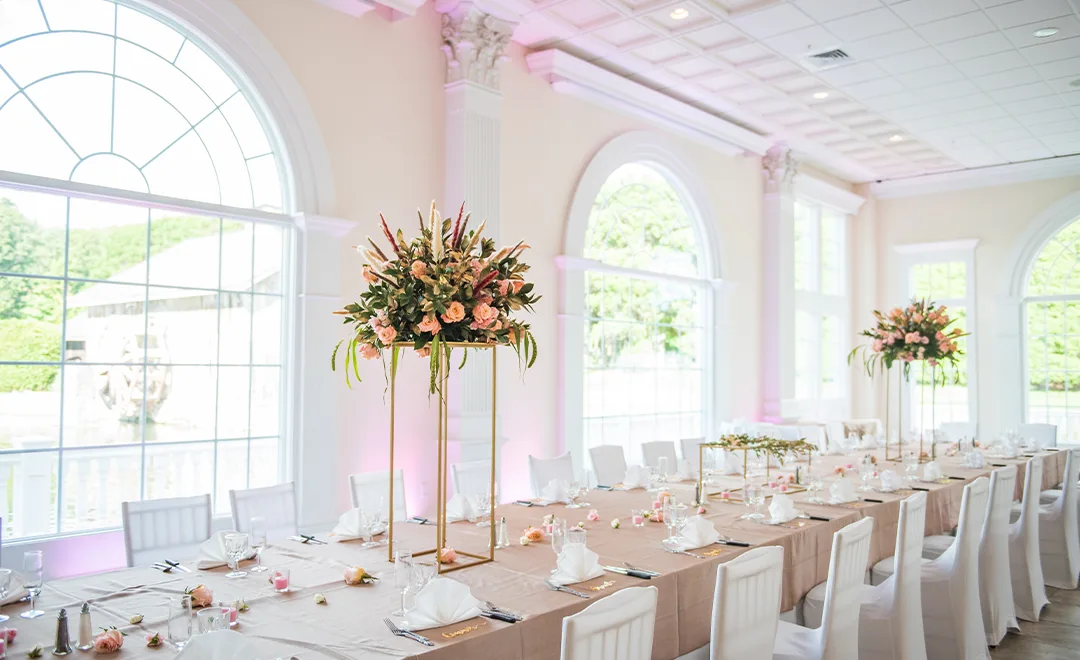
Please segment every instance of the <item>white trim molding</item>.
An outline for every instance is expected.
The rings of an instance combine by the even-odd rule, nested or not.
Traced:
[[[315,0],[315,2],[342,13],[355,17],[360,17],[369,12],[377,9],[381,6],[405,16],[412,17],[423,5],[426,0],[381,0],[377,2],[373,0]]]
[[[894,245],[893,250],[899,254],[920,254],[946,252],[972,252],[978,245],[981,239],[967,239],[936,242],[905,244]]]
[[[968,169],[873,183],[870,187],[871,194],[880,199],[887,199],[931,194],[977,188],[997,186],[1080,175],[1080,155],[1067,156],[1009,164]]]
[[[816,178],[798,172],[794,177],[795,195],[801,199],[806,199],[831,208],[847,215],[856,215],[867,198]]]
[[[619,112],[640,118],[728,154],[736,155],[748,152],[762,156],[772,143],[768,138],[614,73],[559,50],[549,49],[529,54],[525,59],[530,73],[547,80],[555,91],[578,97]]]

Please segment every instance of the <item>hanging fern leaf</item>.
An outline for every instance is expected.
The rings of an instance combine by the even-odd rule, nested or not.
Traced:
[[[331,358],[331,365],[332,371],[336,371],[336,358],[340,347],[342,343],[346,342],[345,338],[338,341],[333,350]]]

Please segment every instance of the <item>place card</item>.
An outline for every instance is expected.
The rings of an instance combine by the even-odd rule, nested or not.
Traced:
[[[600,584],[588,587],[590,590],[595,592],[605,590],[615,585],[615,581],[605,581]]]
[[[467,626],[458,630],[446,633],[442,633],[442,637],[449,639],[452,639],[466,634],[479,629],[482,627],[487,625],[485,621],[478,622],[480,623]]]

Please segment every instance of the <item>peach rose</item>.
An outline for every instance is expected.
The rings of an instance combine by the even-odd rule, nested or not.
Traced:
[[[378,280],[378,278],[370,267],[365,265],[363,268],[362,276],[365,281],[370,284],[375,284]]]
[[[502,279],[504,280],[498,280],[497,283],[500,296],[506,296],[508,291],[511,286],[510,280]]]
[[[516,294],[519,293],[522,288],[525,284],[525,282],[521,280],[514,280],[512,283],[513,292]]]
[[[379,339],[384,346],[388,346],[393,342],[397,335],[397,331],[393,328],[388,326],[382,326],[375,331]]]
[[[445,564],[454,563],[457,558],[457,553],[453,548],[445,547],[440,550],[438,559],[440,563]]]
[[[544,533],[542,529],[534,527],[528,527],[524,532],[524,537],[526,538],[531,542],[541,542],[544,538]]]
[[[490,305],[495,299],[487,292],[485,291],[481,292],[477,298],[478,303],[486,304]]]
[[[484,265],[481,261],[474,259],[471,263],[471,267],[474,273],[478,274],[484,269]]]
[[[425,358],[430,356],[430,346],[426,346],[422,348],[417,350],[416,351],[417,356],[421,358]]]
[[[98,653],[111,653],[119,650],[123,645],[123,633],[113,627],[105,630],[93,639],[94,650]]]
[[[410,269],[411,273],[415,278],[419,278],[427,274],[427,266],[422,262],[418,260],[412,262]]]
[[[344,580],[347,585],[354,585],[365,584],[373,580],[375,578],[369,574],[361,567],[350,566],[344,569]]]
[[[433,313],[425,316],[423,320],[418,325],[418,330],[421,332],[428,332],[434,335],[438,333],[441,329],[441,325]]]
[[[598,511],[595,509],[591,509],[587,515],[587,519],[594,522],[599,520],[600,518]]]
[[[442,320],[447,323],[455,323],[461,321],[465,316],[465,309],[462,303],[455,301],[449,304],[446,309],[446,312],[441,315]]]
[[[376,359],[379,357],[379,351],[372,344],[360,344],[360,356],[367,360]]]
[[[492,324],[498,317],[499,312],[486,303],[479,303],[474,307],[473,312],[474,323],[469,326],[474,329],[481,329],[486,328]]]
[[[204,585],[200,584],[193,588],[190,588],[184,592],[190,596],[193,607],[205,607],[211,605],[213,601],[213,593],[211,589]]]

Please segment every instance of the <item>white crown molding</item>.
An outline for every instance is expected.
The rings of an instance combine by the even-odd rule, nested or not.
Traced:
[[[855,215],[865,202],[867,198],[821,180],[801,173],[796,173],[794,180],[795,193],[797,197],[809,199],[849,215]]]
[[[978,238],[972,239],[965,239],[946,241],[893,245],[893,251],[899,254],[921,254],[947,252],[973,252],[980,242]]]
[[[344,219],[318,215],[300,213],[293,216],[298,226],[302,231],[326,234],[338,238],[343,238],[353,229],[357,226],[356,222]]]
[[[549,49],[529,54],[525,59],[530,72],[548,81],[555,91],[578,97],[645,120],[676,132],[725,153],[734,155],[749,152],[758,155],[764,155],[772,143],[770,139],[708,113],[559,50]]]
[[[969,189],[996,186],[1080,175],[1080,154],[1041,160],[963,170],[873,183],[869,189],[876,198],[885,199],[924,195]]]
[[[419,9],[424,4],[425,0],[378,0],[378,3],[374,0],[314,0],[318,3],[335,10],[354,17],[359,17],[371,11],[378,9],[380,5],[406,16],[414,16]]]

